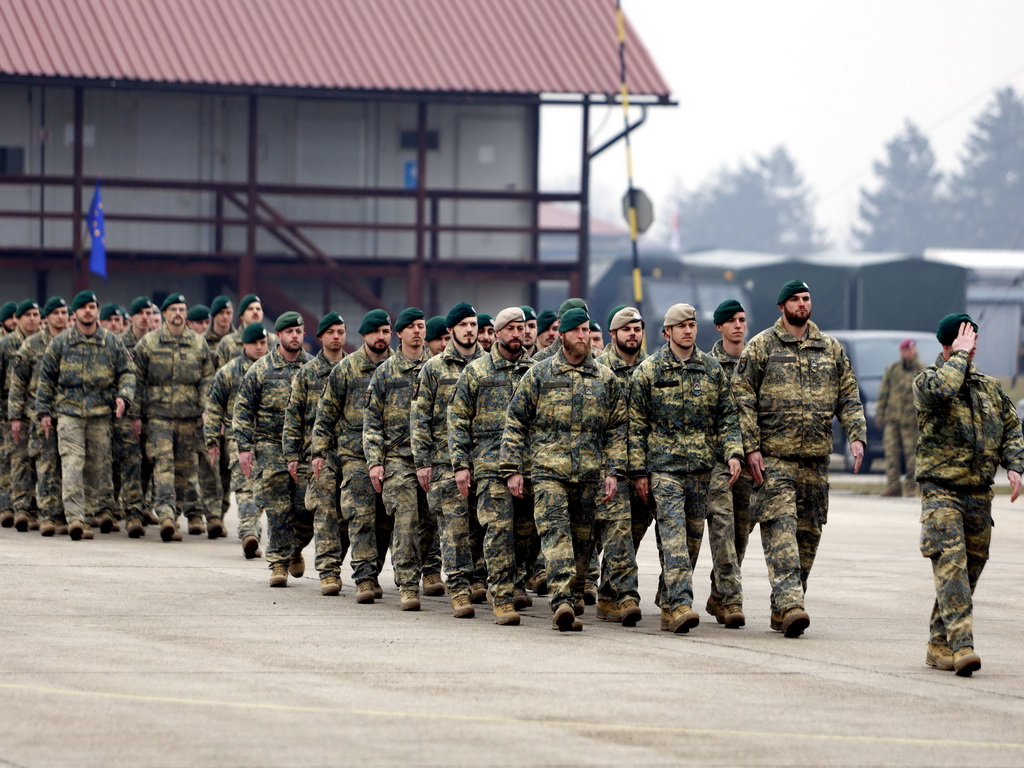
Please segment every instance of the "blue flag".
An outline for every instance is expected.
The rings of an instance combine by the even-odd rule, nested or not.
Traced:
[[[105,230],[105,221],[99,181],[97,181],[95,190],[89,210],[87,220],[91,241],[90,264],[90,272],[103,278],[104,282],[107,282]]]

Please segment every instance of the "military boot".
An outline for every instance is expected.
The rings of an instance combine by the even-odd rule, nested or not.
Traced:
[[[69,528],[69,535],[72,541],[77,541],[83,539],[84,530],[88,527],[86,523],[80,520],[70,521]]]
[[[383,599],[383,591],[377,576],[373,576],[371,580],[374,596],[377,599]]]
[[[188,519],[188,526],[187,528],[189,535],[200,535],[205,532],[205,527],[202,518],[197,516]]]
[[[336,596],[340,594],[342,584],[339,576],[333,574],[322,577],[320,581],[321,587],[321,594],[324,596]]]
[[[39,522],[38,517],[33,514],[29,516],[28,531],[34,531],[39,530]]]
[[[495,619],[495,623],[499,625],[515,626],[520,624],[521,618],[513,605],[505,603],[494,606],[493,611]]]
[[[902,495],[902,490],[899,480],[894,483],[887,485],[880,495],[883,497],[898,497]]]
[[[564,603],[557,607],[553,614],[552,623],[552,628],[560,632],[578,631],[582,631],[582,622],[577,618],[572,605]]]
[[[101,534],[109,534],[113,528],[115,522],[113,517],[109,512],[105,512],[98,516],[97,521],[99,529]]]
[[[287,566],[283,563],[275,563],[272,567],[269,583],[270,587],[286,587],[288,579],[288,571]]]
[[[710,594],[706,604],[706,612],[710,615],[714,617],[719,624],[725,624],[725,619],[724,608],[719,597]]]
[[[0,513],[0,526],[7,528],[12,527],[14,522],[14,514],[13,510],[6,510]]]
[[[13,524],[16,530],[20,532],[27,532],[29,529],[29,516],[23,512],[17,512],[13,519]]]
[[[583,600],[586,605],[595,605],[598,600],[598,585],[591,581],[587,581],[584,586],[583,595]]]
[[[144,535],[145,533],[144,527],[141,519],[136,517],[131,517],[127,519],[126,530],[129,538],[138,538]]]
[[[964,646],[953,653],[953,660],[956,675],[966,677],[971,676],[973,672],[981,669],[981,659],[975,652],[973,647],[969,646]]]
[[[421,605],[418,594],[415,590],[400,590],[400,609],[403,611],[420,611]]]
[[[469,596],[465,594],[459,594],[451,597],[451,602],[454,618],[475,618],[475,610]]]
[[[439,573],[430,573],[424,575],[422,579],[423,583],[423,596],[440,596],[445,594],[445,587]]]
[[[620,622],[622,617],[621,608],[618,602],[602,595],[597,601],[596,616],[599,620],[613,622]]]
[[[221,518],[213,517],[208,520],[207,529],[207,535],[209,539],[215,539],[221,537],[224,532],[224,527]]]
[[[745,616],[740,605],[732,605],[724,606],[722,610],[723,614],[722,622],[726,628],[735,629],[742,628],[745,624]]]
[[[642,618],[642,613],[639,605],[635,599],[627,598],[619,604],[620,608],[620,621],[623,626],[628,627],[634,627]]]
[[[302,577],[304,575],[305,567],[305,562],[301,551],[293,553],[288,565],[288,571],[293,577],[298,578]]]
[[[44,537],[51,537],[55,535],[56,527],[52,520],[44,520],[40,525],[40,534]]]
[[[802,608],[790,608],[782,614],[781,630],[786,638],[795,638],[800,636],[808,628],[810,621],[809,614]]]
[[[260,557],[261,553],[259,549],[259,539],[255,536],[249,535],[244,538],[242,542],[243,553],[244,553],[246,559],[254,559]]]
[[[355,594],[356,603],[365,604],[372,604],[375,598],[373,582],[370,580],[365,580],[357,583],[356,588],[356,596]]]
[[[930,643],[927,644],[925,660],[926,666],[944,671],[953,671],[955,666],[953,654],[949,646],[944,643]]]
[[[163,542],[181,541],[181,535],[175,521],[171,519],[167,519],[160,522],[160,535]]]
[[[682,605],[670,611],[662,610],[662,630],[680,634],[688,633],[690,629],[697,627],[700,622],[699,614],[688,605]]]
[[[523,588],[515,587],[513,590],[513,603],[515,610],[522,610],[533,605],[533,600]]]
[[[548,592],[547,573],[543,570],[526,580],[526,587],[534,592],[539,596],[546,596]]]
[[[486,585],[481,582],[473,582],[470,587],[470,593],[469,598],[471,603],[478,604],[484,603],[487,599],[487,592]]]

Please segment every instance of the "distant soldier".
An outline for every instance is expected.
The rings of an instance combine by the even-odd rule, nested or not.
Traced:
[[[588,313],[579,307],[564,313],[560,325],[561,350],[546,362],[536,364],[524,376],[510,403],[501,443],[500,464],[512,496],[524,496],[524,471],[529,465],[534,487],[536,522],[547,571],[553,614],[552,627],[560,631],[580,631],[582,627],[575,610],[583,611],[583,587],[590,559],[596,508],[614,499],[620,477],[625,477],[627,427],[625,393],[617,378],[608,368],[595,362],[590,346]]]
[[[10,454],[12,441],[10,440],[6,429],[0,429],[0,523],[4,527],[12,527],[14,519],[14,513],[11,493]],[[2,350],[3,340],[6,336],[13,332],[17,326],[17,321],[14,316],[17,309],[17,302],[9,301],[0,306],[0,350]],[[0,351],[0,393],[4,390],[8,373]]]
[[[604,350],[605,346],[602,330],[600,325],[596,322],[591,320],[589,328],[590,330],[590,336],[591,346],[595,354],[599,354]]]
[[[748,465],[755,487],[751,518],[759,524],[772,589],[770,627],[789,637],[799,637],[811,622],[804,606],[804,597],[828,510],[828,464],[832,446],[831,419],[836,416],[849,439],[855,472],[859,470],[864,454],[866,427],[856,378],[841,343],[824,333],[810,320],[812,307],[810,290],[805,282],[794,280],[785,284],[776,298],[781,315],[774,325],[758,334],[746,345],[735,369],[733,386],[740,409],[740,422]]]
[[[100,326],[117,336],[121,335],[125,329],[125,316],[121,307],[113,303],[109,303],[102,306],[100,312]]]
[[[451,334],[446,325],[446,320],[445,316],[435,316],[427,320],[424,339],[427,350],[431,357],[438,355],[447,347],[451,340]]]
[[[203,425],[200,421],[197,425],[198,434],[197,441],[197,471],[200,494],[200,501],[205,514],[208,537],[212,539],[227,535],[222,518],[226,511],[222,507],[224,494],[218,466],[214,466],[210,461],[203,441]],[[196,304],[188,308],[186,324],[189,329],[205,339],[211,322],[210,310],[206,305]],[[195,535],[203,533],[202,521],[198,520],[198,524],[189,527],[189,533]]]
[[[297,467],[292,474],[284,456],[282,439],[285,411],[291,392],[292,379],[312,357],[302,349],[305,334],[303,316],[293,311],[282,314],[275,323],[275,330],[279,335],[279,345],[251,366],[243,378],[235,402],[232,431],[237,444],[239,465],[245,477],[257,477],[254,485],[257,505],[267,513],[269,540],[265,555],[271,572],[270,587],[286,587],[289,573],[296,578],[303,576],[305,565],[302,550],[313,538],[313,520],[304,503],[308,466]]]
[[[215,350],[217,345],[221,340],[232,332],[233,328],[232,324],[234,313],[234,309],[230,298],[225,295],[218,295],[212,301],[210,307],[211,323],[204,336],[211,350]]]
[[[15,314],[18,304],[13,301],[8,301],[0,306],[0,338],[14,331],[17,325]]]
[[[262,302],[256,294],[248,294],[241,299],[238,306],[238,312],[240,319],[240,327],[222,338],[215,348],[213,356],[215,368],[218,368],[237,356],[241,350],[241,334],[245,327],[254,322],[262,322],[264,318],[264,312]],[[278,343],[276,334],[268,332],[268,345],[272,351]]]
[[[321,397],[330,372],[345,356],[344,348],[347,336],[345,322],[337,312],[329,312],[321,318],[317,328],[317,337],[321,340],[322,348],[319,353],[301,367],[293,378],[283,426],[283,458],[293,479],[298,483],[300,471],[307,479],[310,468],[313,430]],[[306,510],[314,516],[315,566],[320,576],[322,596],[336,596],[341,592],[341,566],[349,547],[348,526],[342,527],[338,505],[338,479],[334,471],[325,471],[307,480],[304,502]]]
[[[38,512],[35,496],[35,479],[34,464],[29,455],[28,440],[15,440],[14,433],[4,429],[9,454],[10,468],[10,492],[14,512],[13,525],[18,531],[39,530]],[[27,299],[18,305],[15,315],[18,327],[0,341],[0,401],[6,413],[10,391],[10,374],[16,363],[16,355],[26,340],[39,332],[41,317],[39,304],[35,300]]]
[[[900,359],[888,366],[883,376],[878,395],[876,415],[877,422],[883,429],[883,443],[886,467],[886,486],[881,496],[917,496],[918,489],[915,479],[915,463],[918,435],[917,413],[914,406],[913,385],[914,378],[924,367],[917,355],[916,344],[913,339],[906,339],[899,344]],[[901,469],[905,466],[906,475],[901,487]]]
[[[977,325],[967,314],[953,314],[941,319],[936,335],[943,348],[940,357],[914,379],[914,396],[920,432],[917,454],[917,481],[921,484],[922,500],[921,553],[932,561],[936,599],[931,613],[930,635],[926,656],[926,665],[968,677],[981,667],[981,658],[974,650],[972,596],[989,555],[992,527],[991,504],[993,496],[992,486],[997,465],[1005,467],[1012,488],[1011,503],[1019,497],[1024,466],[1024,442],[1016,409],[995,378],[980,373],[972,364],[977,344]]]
[[[555,312],[546,309],[539,313],[537,319],[537,342],[538,353],[535,357],[538,361],[554,355],[560,347],[554,343],[558,340],[559,319]],[[546,356],[539,354],[547,352]]]
[[[111,476],[111,416],[115,421],[123,418],[135,393],[135,372],[124,347],[117,337],[98,326],[99,307],[94,292],[82,291],[74,297],[71,307],[75,322],[73,327],[53,339],[43,356],[39,369],[36,404],[36,414],[45,438],[55,429],[61,464],[63,504],[72,540],[93,539],[87,509],[96,508],[100,521],[111,520],[115,504]]]
[[[152,502],[152,462],[148,456],[144,456],[140,436],[133,427],[141,415],[141,404],[138,394],[130,407],[129,418],[114,420],[112,432],[113,465],[115,494],[126,521],[129,537],[136,538],[144,535],[143,527],[151,523],[159,524],[159,519],[146,502]],[[119,337],[133,361],[136,344],[149,332],[149,310],[155,306],[147,296],[138,296],[129,305],[127,327]]]
[[[523,350],[524,356],[532,358],[539,350],[536,344],[537,330],[537,314],[534,308],[526,305],[520,307],[523,311],[526,319],[523,338]]]
[[[484,313],[478,313],[477,317],[478,325],[478,342],[484,353],[489,353],[491,347],[495,339],[494,320],[490,314]]]

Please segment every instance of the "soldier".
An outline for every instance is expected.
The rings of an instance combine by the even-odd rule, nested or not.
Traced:
[[[108,303],[103,305],[100,311],[100,325],[108,331],[118,336],[124,332],[125,328],[125,318],[123,310],[116,304],[112,303]]]
[[[351,546],[351,560],[357,603],[372,603],[383,595],[378,578],[391,538],[391,521],[384,509],[381,494],[372,486],[362,447],[362,433],[367,390],[371,377],[380,364],[390,357],[391,322],[386,310],[376,309],[365,314],[358,329],[364,344],[331,370],[321,397],[313,429],[311,454],[314,478],[333,475],[340,480],[340,509]]]
[[[1019,497],[1024,466],[1024,442],[1016,409],[996,379],[980,373],[973,365],[978,326],[967,314],[951,314],[940,320],[936,335],[943,348],[940,357],[914,379],[914,399],[920,431],[917,453],[917,481],[921,484],[922,500],[921,553],[932,561],[936,599],[931,613],[930,636],[925,659],[928,666],[966,676],[981,668],[981,658],[974,650],[972,596],[989,555],[992,525],[991,506],[996,465],[1005,467],[1012,488],[1011,503]]]
[[[188,308],[186,323],[187,327],[195,333],[205,338],[211,322],[210,308],[202,304],[197,304]]]
[[[753,488],[749,473],[745,469],[735,481],[724,457],[720,452],[712,473],[708,502],[709,511],[708,524],[712,553],[711,588],[706,607],[707,612],[728,628],[736,628],[746,623],[742,611],[742,588],[741,569],[751,529],[750,516],[750,500]],[[730,299],[722,302],[715,310],[713,320],[721,336],[710,352],[723,368],[727,378],[731,382],[736,364],[744,348],[747,326],[745,310],[738,301]],[[726,612],[726,605],[735,606]]]
[[[477,317],[478,325],[478,342],[484,354],[488,354],[495,339],[494,321],[490,314],[484,313],[478,313]]]
[[[248,324],[255,322],[262,322],[264,318],[264,311],[260,298],[254,294],[248,294],[241,299],[238,308],[240,323],[239,327],[220,340],[214,351],[214,365],[218,368],[237,356],[241,350],[241,333]],[[277,338],[275,334],[268,332],[268,345],[272,350],[277,344]]]
[[[513,497],[501,476],[498,459],[502,432],[508,403],[523,376],[534,362],[523,353],[522,340],[525,334],[525,314],[521,307],[510,307],[499,313],[494,321],[496,340],[490,352],[467,365],[457,381],[447,413],[449,447],[456,485],[460,494],[467,498],[475,494],[478,520],[482,528],[482,540],[488,585],[492,598],[495,622],[500,625],[519,625],[521,618],[518,611],[533,604],[526,593],[520,573],[536,561],[538,545],[534,520],[532,483],[525,479],[522,498]]]
[[[0,338],[8,334],[13,332],[17,325],[16,319],[14,315],[17,309],[17,302],[11,301],[7,301],[0,308]]]
[[[111,477],[111,417],[120,421],[135,394],[135,375],[132,364],[120,339],[98,326],[99,307],[94,292],[82,291],[74,297],[71,307],[75,322],[72,328],[53,339],[43,356],[39,368],[36,404],[36,414],[45,438],[55,427],[61,464],[63,502],[72,540],[94,538],[87,516],[87,507],[96,508],[102,525],[113,520],[114,501]]]
[[[282,437],[285,408],[291,393],[292,380],[302,366],[313,358],[302,349],[305,332],[303,318],[298,312],[285,312],[276,321],[275,330],[280,336],[280,344],[251,366],[242,380],[235,403],[232,429],[237,445],[239,466],[247,479],[256,471],[254,487],[258,507],[266,511],[268,523],[268,542],[266,557],[271,573],[269,585],[273,587],[286,587],[289,573],[296,578],[303,576],[305,565],[302,550],[313,538],[313,519],[305,508],[304,500],[308,466],[297,467],[294,477],[284,457]]]
[[[149,332],[149,310],[154,306],[149,298],[145,296],[139,296],[132,301],[129,307],[129,322],[128,327],[122,334],[122,342],[129,351],[133,350],[140,339]]]
[[[917,413],[914,407],[913,390],[913,380],[923,367],[917,355],[916,345],[913,339],[906,339],[899,344],[900,359],[888,366],[883,376],[878,395],[876,415],[877,422],[883,429],[883,443],[886,467],[886,486],[881,495],[886,496],[916,496],[918,491],[915,479],[915,459],[918,437]],[[906,466],[906,476],[901,488],[900,477],[902,466]]]
[[[320,319],[316,336],[321,340],[322,350],[300,368],[292,380],[291,391],[285,412],[283,431],[283,458],[294,481],[300,482],[299,473],[308,476],[311,462],[312,436],[320,399],[330,372],[345,356],[344,348],[347,336],[345,322],[337,312],[329,312]],[[350,546],[347,528],[341,526],[338,504],[338,480],[333,468],[326,468],[306,483],[305,509],[313,514],[316,557],[315,566],[320,576],[322,596],[337,596],[341,589],[340,567]]]
[[[629,470],[640,498],[655,502],[662,567],[661,630],[682,634],[699,625],[699,615],[693,609],[692,569],[698,555],[708,512],[707,499],[711,474],[719,450],[729,465],[730,486],[740,475],[743,452],[735,401],[722,367],[694,344],[698,332],[695,309],[689,304],[675,304],[666,313],[663,326],[668,332],[668,344],[642,363],[632,377],[629,393]],[[731,612],[739,610],[731,605],[727,626],[742,626],[743,615],[734,620]]]
[[[133,356],[136,365],[138,397],[142,409],[133,426],[136,435],[145,434],[145,452],[153,464],[154,504],[160,520],[160,536],[165,542],[182,540],[177,523],[177,516],[183,513],[188,521],[189,532],[202,531],[203,510],[201,506],[197,470],[198,440],[203,404],[214,373],[208,346],[203,338],[186,327],[187,305],[184,295],[172,292],[162,302],[160,310],[166,322],[159,330],[146,335],[136,344]]]
[[[9,445],[10,477],[10,491],[14,513],[13,525],[20,532],[39,529],[38,512],[35,494],[35,474],[34,463],[29,454],[28,439],[18,440],[13,432],[6,436]],[[17,328],[0,342],[0,355],[3,359],[2,366],[2,394],[0,402],[6,412],[8,406],[12,370],[15,366],[17,353],[25,342],[39,331],[41,319],[39,303],[29,299],[20,303],[15,313]]]
[[[144,535],[143,525],[159,524],[160,520],[146,503],[148,493],[148,501],[152,502],[152,462],[149,457],[143,455],[141,442],[133,427],[141,412],[140,400],[137,395],[130,409],[130,418],[114,420],[112,430],[113,468],[115,497],[120,501],[119,510],[124,516],[129,537],[138,538]],[[128,314],[128,326],[119,337],[132,359],[139,340],[149,332],[149,310],[154,306],[147,296],[138,296],[130,304]]]
[[[590,340],[592,349],[596,355],[604,350],[605,346],[602,330],[600,325],[591,319],[589,328],[590,330]]]
[[[200,503],[204,509],[209,539],[227,535],[223,520],[223,515],[227,512],[223,508],[224,491],[218,465],[210,463],[203,439],[203,426],[200,422],[197,426],[199,433],[197,440],[197,471],[200,494]],[[186,322],[188,328],[205,339],[211,323],[210,309],[201,303],[189,307]],[[200,535],[204,530],[199,520],[199,525],[189,527],[189,534]]]
[[[559,318],[552,310],[543,310],[537,316],[537,342],[538,353],[548,351],[547,358],[557,353],[559,346],[554,343],[558,340]],[[538,354],[534,357],[539,361],[546,358]]]
[[[155,303],[151,303],[146,311],[148,327],[149,331],[159,331],[163,326],[163,318],[161,310],[158,309]]]
[[[448,443],[447,408],[459,376],[468,364],[481,356],[477,341],[477,312],[470,304],[461,301],[450,310],[444,321],[451,341],[445,349],[424,363],[420,372],[417,393],[411,407],[411,448],[420,487],[427,493],[428,503],[438,522],[448,589],[455,618],[474,618],[475,612],[472,603],[486,600],[486,572],[482,562],[482,533],[477,517],[476,501],[461,494],[455,480]]]
[[[811,319],[811,293],[806,283],[796,280],[785,283],[776,299],[781,315],[774,325],[758,334],[745,347],[734,372],[733,387],[740,410],[740,422],[747,464],[756,487],[751,507],[753,522],[759,523],[772,589],[770,627],[789,637],[799,637],[811,622],[803,604],[808,580],[828,512],[828,465],[832,444],[831,418],[837,417],[849,438],[855,473],[859,470],[864,454],[866,427],[856,378],[841,343],[820,331]]]
[[[425,342],[428,352],[431,357],[438,355],[447,347],[450,342],[452,337],[446,324],[446,320],[445,316],[435,316],[426,321]]]
[[[226,451],[230,474],[230,488],[234,491],[238,517],[238,534],[246,560],[263,556],[259,546],[262,531],[261,512],[254,499],[253,480],[243,474],[239,465],[237,444],[233,434],[232,423],[235,402],[242,379],[253,363],[268,353],[268,335],[262,322],[248,324],[242,334],[242,353],[221,367],[214,376],[205,406],[204,439],[211,463],[224,464],[222,452]]]
[[[39,513],[39,529],[42,536],[53,536],[58,529],[67,530],[60,489],[60,468],[56,442],[56,431],[44,436],[34,409],[41,358],[53,339],[68,327],[68,309],[66,301],[62,297],[54,296],[47,301],[40,316],[47,321],[45,330],[29,337],[20,347],[10,372],[10,391],[7,404],[14,445],[27,448],[27,461],[19,477],[21,486],[15,489],[16,496],[35,497]],[[112,529],[108,522],[105,533]]]
[[[233,329],[232,324],[234,309],[229,297],[224,295],[218,295],[212,301],[210,307],[211,323],[204,335],[211,349],[215,350],[218,342],[231,333]]]
[[[540,351],[536,345],[537,329],[537,314],[533,307],[524,305],[519,308],[523,310],[526,319],[523,338],[523,350],[524,356],[532,359],[533,355]]]
[[[370,380],[364,416],[362,443],[371,482],[375,490],[381,493],[388,513],[394,520],[392,544],[392,561],[396,583],[400,591],[400,608],[404,611],[420,610],[419,583],[422,570],[424,595],[444,594],[444,588],[440,578],[440,564],[432,550],[437,535],[437,523],[427,504],[425,494],[419,485],[409,437],[411,403],[415,396],[420,370],[427,357],[423,344],[425,325],[422,310],[411,306],[400,313],[394,327],[400,339],[400,350],[376,370]]]
[[[546,566],[553,613],[552,627],[560,631],[580,631],[583,623],[576,618],[577,609],[582,613],[583,585],[590,559],[596,507],[614,499],[619,478],[626,475],[626,402],[621,384],[608,368],[595,362],[589,343],[589,317],[585,309],[573,308],[564,313],[560,326],[561,350],[548,361],[535,365],[524,376],[510,402],[501,444],[500,465],[512,496],[523,497],[525,463],[529,455],[535,498],[535,516]]]
[[[11,449],[11,441],[8,437],[6,430],[0,429],[0,523],[4,527],[12,527],[14,519],[14,513],[11,492],[10,455]],[[15,331],[17,325],[17,321],[14,316],[17,309],[17,302],[9,301],[0,306],[0,393],[6,390],[7,370],[2,351],[4,338]]]

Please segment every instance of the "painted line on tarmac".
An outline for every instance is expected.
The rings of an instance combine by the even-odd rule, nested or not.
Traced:
[[[511,723],[566,728],[581,731],[609,731],[643,733],[679,734],[695,736],[723,736],[774,740],[791,739],[814,741],[941,747],[986,748],[1024,750],[1024,743],[951,740],[901,737],[795,733],[791,732],[685,728],[666,726],[584,722],[567,720],[541,720],[524,718],[358,709],[228,701],[154,696],[0,683],[0,690],[18,691],[26,693],[43,694],[198,707],[230,708],[246,710],[345,715],[398,719],[431,720],[507,725]]]

